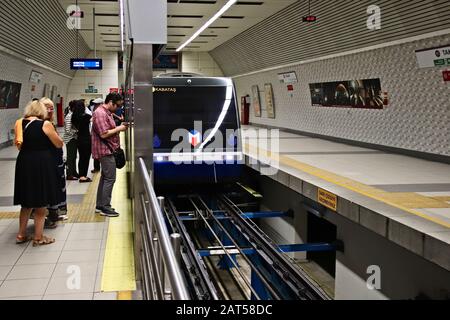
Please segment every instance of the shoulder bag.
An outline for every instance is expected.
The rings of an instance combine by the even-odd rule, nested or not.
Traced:
[[[104,143],[111,152],[115,159],[117,169],[121,169],[125,167],[126,163],[126,159],[124,150],[123,149],[119,147],[117,150],[113,150],[113,149],[109,144],[106,139],[104,139],[95,131],[97,130],[93,130],[97,135],[102,142],[103,143]]]

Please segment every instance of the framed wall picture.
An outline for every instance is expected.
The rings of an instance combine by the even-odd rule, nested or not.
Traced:
[[[57,86],[52,86],[50,99],[56,104],[57,94]]]
[[[44,86],[43,98],[44,97],[49,97],[50,95],[50,84],[46,83]]]
[[[19,108],[21,89],[23,84],[2,80],[0,80],[0,109],[15,109]]]
[[[388,105],[387,93],[382,90],[381,81],[380,79],[365,79],[363,80],[349,80],[337,82],[318,83],[310,84],[311,97],[313,106],[322,107],[345,108],[372,109],[384,109],[384,107]]]
[[[32,70],[31,74],[30,75],[30,82],[33,83],[37,84],[41,83],[43,76],[43,74],[39,72]]]
[[[259,93],[259,89],[257,85],[253,85],[255,86],[252,86],[252,101],[254,112],[255,117],[261,117],[261,106]]]
[[[275,113],[274,98],[272,84],[265,84],[265,99],[267,112],[268,118],[275,119]]]

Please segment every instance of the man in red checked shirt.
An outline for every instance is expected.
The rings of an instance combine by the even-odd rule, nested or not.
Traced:
[[[119,109],[122,108],[124,101],[122,96],[117,93],[111,93],[105,98],[105,103],[96,110],[93,115],[92,140],[92,152],[93,158],[100,161],[101,167],[101,177],[97,193],[97,197],[96,212],[104,216],[113,217],[117,217],[120,215],[111,206],[112,191],[116,180],[116,165],[113,153],[120,147],[120,140],[119,133],[128,130],[128,124],[125,123],[117,127],[112,115]]]

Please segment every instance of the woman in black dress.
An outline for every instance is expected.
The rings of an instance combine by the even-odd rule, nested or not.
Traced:
[[[79,156],[78,169],[79,177],[80,175],[79,182],[81,183],[92,182],[92,180],[87,177],[91,156],[91,140],[90,125],[92,116],[86,113],[86,109],[85,105],[83,101],[79,100],[74,103],[74,109],[72,117],[72,125],[78,130],[77,137],[77,145]]]
[[[54,243],[55,239],[47,237],[43,235],[44,223],[46,212],[46,207],[53,206],[58,204],[59,181],[56,169],[56,165],[53,148],[63,148],[63,142],[55,130],[51,122],[45,120],[47,116],[47,111],[45,106],[37,100],[27,105],[23,122],[23,143],[16,164],[14,195],[14,205],[21,205],[19,232],[16,239],[16,243],[23,243],[30,240],[27,234],[27,225],[32,209],[34,209],[34,219],[35,231],[33,241],[33,246],[45,245]]]

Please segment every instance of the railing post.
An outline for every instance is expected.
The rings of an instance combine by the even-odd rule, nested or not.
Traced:
[[[147,231],[150,244],[146,250],[150,256],[150,262],[152,266],[152,277],[155,281],[156,296],[161,299],[168,298],[180,300],[189,300],[189,294],[181,270],[179,263],[180,259],[180,235],[169,235],[166,224],[163,212],[165,211],[164,198],[161,197],[157,198],[153,187],[151,183],[151,179],[143,158],[139,158],[139,166],[141,170],[145,192],[148,197],[149,205],[148,212],[143,216],[146,221]],[[144,208],[147,207],[146,202]]]
[[[165,198],[160,196],[161,197],[156,198],[158,199],[159,208],[160,207],[162,211],[164,211],[165,203]]]
[[[170,237],[171,237],[171,243],[175,254],[176,260],[177,258],[178,263],[180,263],[181,257],[181,235],[177,233],[173,233]]]

